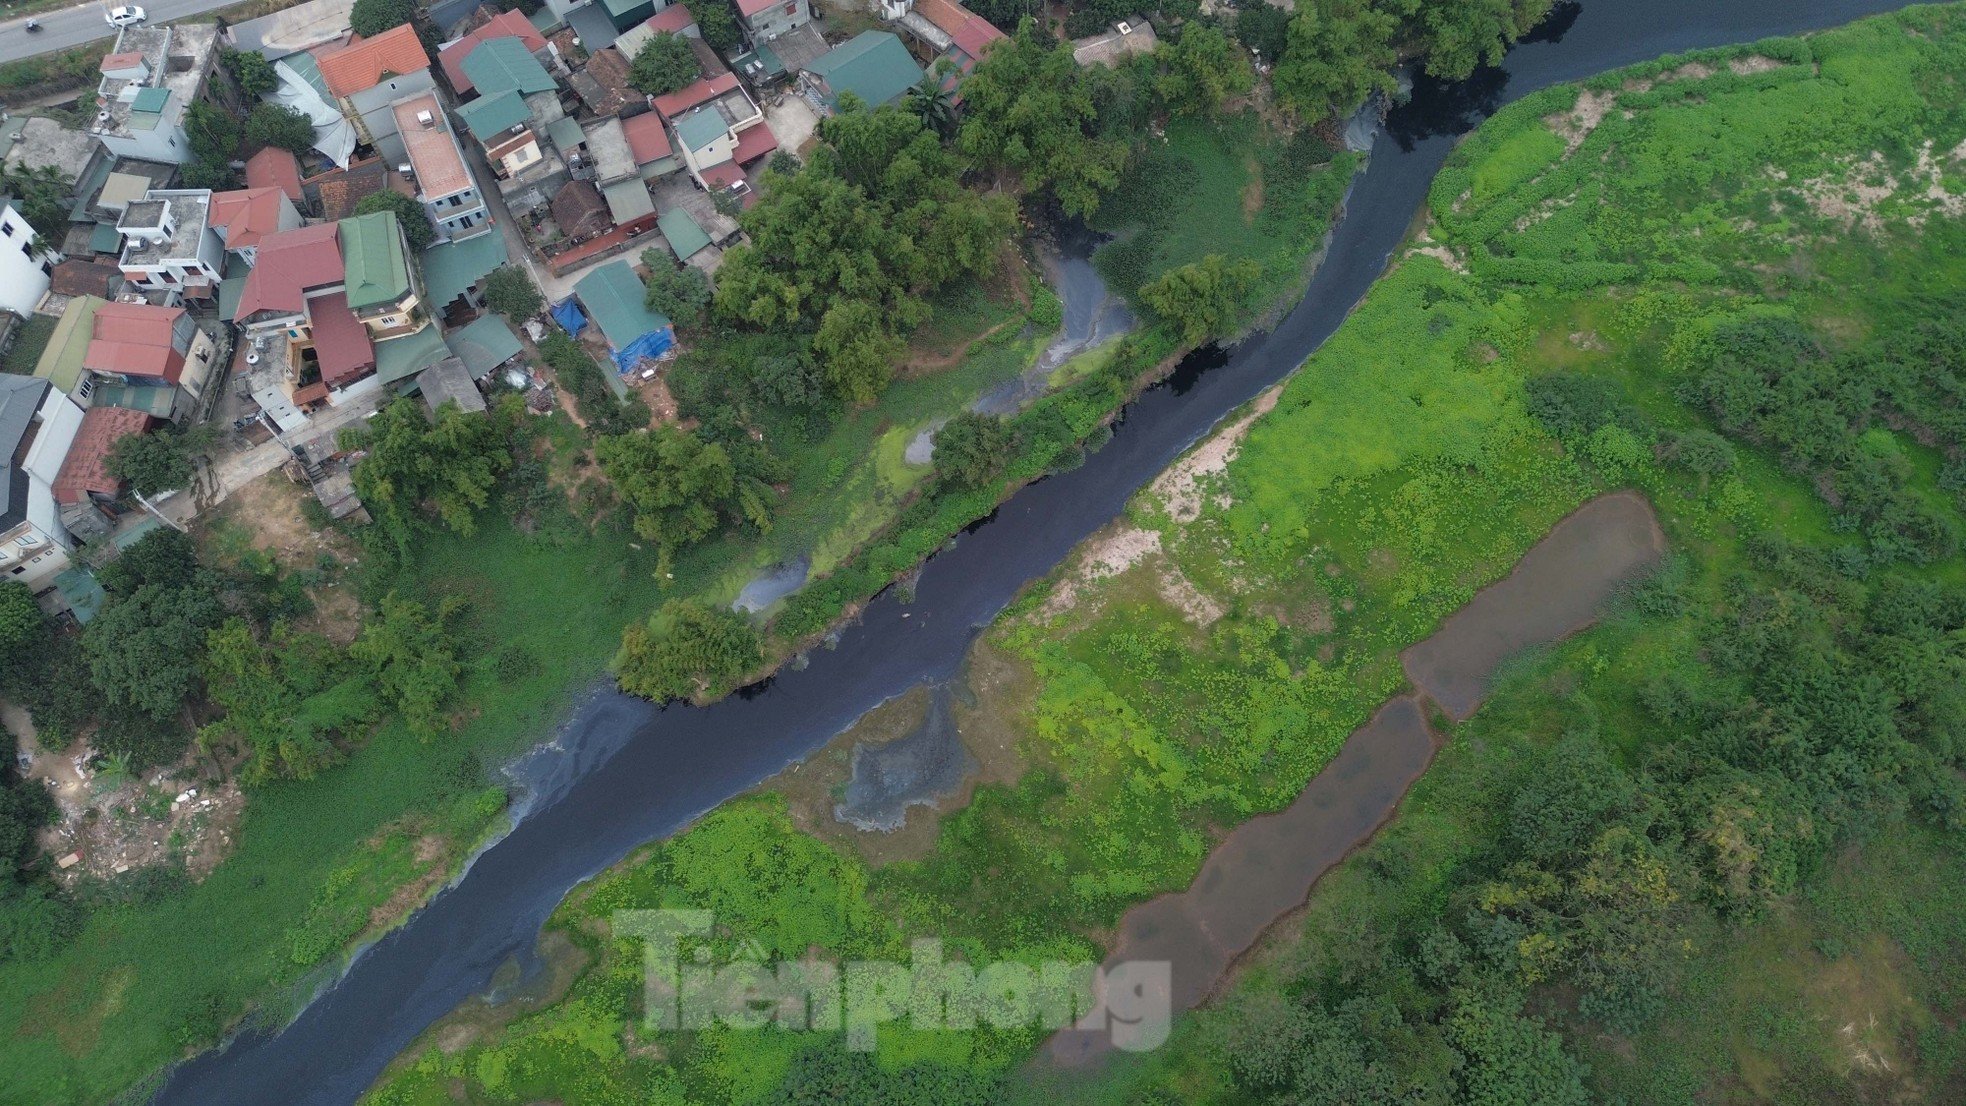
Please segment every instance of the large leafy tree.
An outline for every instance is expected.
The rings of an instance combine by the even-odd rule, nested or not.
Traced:
[[[486,279],[484,295],[487,307],[513,321],[523,321],[538,314],[544,303],[543,297],[529,276],[520,268],[506,264],[494,270]]]
[[[700,75],[700,67],[686,39],[679,35],[665,32],[652,36],[633,59],[629,77],[630,85],[643,92],[658,96],[686,87]]]
[[[692,328],[703,323],[712,295],[709,280],[701,270],[693,266],[677,266],[664,251],[651,249],[643,252],[643,263],[649,274],[646,282],[645,305],[668,318],[679,327]]]
[[[259,99],[276,88],[278,84],[278,77],[273,65],[259,51],[239,51],[223,47],[220,52],[220,59],[242,94],[250,101]]]
[[[202,162],[223,163],[232,158],[240,143],[241,135],[240,119],[211,101],[200,100],[192,103],[185,116],[185,127],[194,158]]]
[[[732,5],[722,0],[684,0],[685,5],[691,13],[697,24],[704,41],[721,54],[726,54],[741,43],[741,35]]]
[[[17,580],[0,581],[0,666],[9,665],[35,647],[45,632],[45,621],[31,591]]]
[[[210,448],[215,434],[208,428],[194,428],[186,431],[164,430],[146,434],[125,436],[114,443],[105,464],[111,475],[128,482],[136,494],[147,497],[189,487],[194,473],[193,459]]]
[[[446,408],[432,424],[417,401],[402,398],[382,410],[366,426],[343,429],[339,442],[344,449],[367,451],[352,473],[356,489],[385,530],[404,548],[422,524],[427,505],[450,530],[467,536],[476,532],[475,514],[487,504],[498,477],[512,461],[504,432],[493,417]]]
[[[339,756],[333,737],[375,718],[380,708],[368,677],[344,675],[348,666],[324,638],[275,625],[266,643],[259,640],[246,620],[233,616],[207,635],[204,669],[208,696],[225,714],[199,731],[203,745],[229,744],[249,754],[244,775],[254,780],[276,777],[308,778],[333,763]]]
[[[1176,114],[1199,114],[1215,112],[1228,99],[1247,94],[1254,86],[1254,74],[1246,54],[1213,26],[1197,21],[1184,24],[1177,40],[1171,45],[1164,43],[1154,54],[1157,67],[1155,87],[1162,101]]]
[[[1026,19],[1013,37],[996,45],[962,83],[963,119],[956,138],[959,149],[978,166],[1019,178],[1028,191],[1050,193],[1069,214],[1089,215],[1117,182],[1127,154],[1123,143],[1096,135],[1097,113],[1090,85],[1067,46],[1039,33],[1032,21]]]
[[[1256,262],[1246,259],[1231,263],[1222,255],[1210,254],[1201,261],[1174,268],[1140,290],[1141,299],[1159,315],[1178,329],[1184,342],[1195,344],[1220,335],[1234,322],[1260,269]]]
[[[361,199],[354,209],[357,216],[388,211],[395,214],[411,251],[420,253],[435,241],[435,230],[423,205],[413,198],[391,189],[384,189]]]
[[[414,734],[428,737],[449,728],[444,708],[456,692],[463,666],[458,656],[459,642],[449,626],[464,604],[458,597],[446,597],[433,608],[391,592],[348,650],[350,656],[363,665],[386,702],[395,709]]]
[[[416,0],[356,0],[350,12],[350,26],[354,32],[365,37],[370,37],[404,24],[413,22],[417,12]]]
[[[271,103],[262,103],[255,106],[247,117],[244,128],[244,143],[251,149],[273,146],[299,154],[311,149],[315,138],[313,125],[305,114],[286,105]]]
[[[596,457],[618,493],[635,510],[635,533],[658,546],[665,564],[676,550],[711,534],[723,520],[762,528],[768,525],[772,490],[759,479],[740,470],[724,447],[668,426],[658,428],[605,437],[596,442]]]
[[[631,625],[624,634],[623,646],[614,663],[622,689],[654,700],[719,695],[731,690],[736,680],[758,666],[763,658],[759,634],[746,617],[724,606],[713,607],[696,601],[677,599],[666,602],[647,622]]]
[[[918,116],[891,107],[872,112],[853,104],[821,125],[821,144],[807,164],[790,177],[767,171],[764,198],[742,217],[751,242],[730,251],[719,271],[714,303],[724,320],[759,328],[812,327],[824,371],[841,397],[863,402],[877,395],[900,348],[899,336],[921,323],[928,312],[923,296],[956,280],[987,275],[1014,224],[1014,208],[1005,196],[981,196],[961,185],[957,161]]]
[[[1395,15],[1366,0],[1318,0],[1300,5],[1289,27],[1285,49],[1272,74],[1272,83],[1280,102],[1303,118],[1316,118],[1333,112],[1344,113],[1357,108],[1373,91],[1391,91],[1395,86],[1391,71],[1398,58],[1397,39],[1401,23]]]

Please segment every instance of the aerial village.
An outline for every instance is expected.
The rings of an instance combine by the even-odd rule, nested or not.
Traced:
[[[88,566],[158,526],[174,526],[279,467],[304,479],[335,518],[361,511],[336,434],[403,396],[483,412],[487,386],[521,389],[534,411],[552,408],[554,383],[532,346],[554,326],[573,334],[605,365],[617,396],[650,383],[676,348],[671,321],[644,305],[647,257],[714,274],[770,157],[799,151],[848,92],[873,107],[896,101],[931,72],[953,84],[1002,33],[952,0],[880,0],[875,30],[833,34],[806,0],[730,0],[740,43],[722,54],[707,43],[689,6],[668,0],[548,0],[530,15],[485,4],[467,10],[434,52],[410,23],[364,38],[349,29],[353,0],[314,0],[236,25],[142,23],[119,28],[93,96],[80,99],[85,129],[29,114],[0,123],[7,178],[67,182],[68,229],[58,242],[34,232],[11,197],[1,212],[0,316],[7,330],[53,327],[32,369],[0,375],[0,453],[11,460],[0,490],[0,574],[28,585],[48,612],[86,622],[104,597]],[[258,55],[276,78],[260,98],[304,114],[314,138],[304,153],[269,144],[243,162],[243,188],[219,191],[186,185],[199,104],[241,117],[253,107],[223,56]],[[108,460],[123,438],[203,426],[217,435],[193,486],[146,499],[113,475]],[[655,37],[667,35],[685,42],[698,73],[678,89],[652,97],[631,85],[631,62]],[[517,325],[485,309],[486,279],[502,267],[523,270],[540,289],[547,309]],[[399,205],[369,200],[392,192],[427,214],[430,234],[408,234]]]

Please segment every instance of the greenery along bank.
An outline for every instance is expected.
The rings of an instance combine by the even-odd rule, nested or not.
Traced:
[[[1966,1051],[1948,1014],[1961,1000],[1961,708],[1966,566],[1960,555],[1962,432],[1954,401],[1966,363],[1966,233],[1955,151],[1966,138],[1966,10],[1950,5],[1869,20],[1834,32],[1664,60],[1529,97],[1483,125],[1439,177],[1426,230],[1332,340],[1275,396],[1143,492],[1122,522],[990,629],[970,675],[992,694],[960,719],[993,748],[989,783],[908,848],[833,822],[835,776],[796,781],[724,808],[570,896],[551,926],[580,969],[555,1005],[445,1032],[371,1092],[372,1103],[733,1101],[1484,1102],[1952,1099],[1966,1083]],[[940,936],[951,956],[1039,961],[1094,954],[1124,907],[1189,881],[1219,828],[1287,801],[1400,679],[1396,657],[1588,496],[1633,485],[1658,507],[1676,556],[1596,630],[1518,663],[1485,709],[1459,729],[1384,838],[1341,867],[1213,1008],[1182,1022],[1170,1046],[1088,1077],[1030,1067],[1036,1033],[885,1030],[874,1056],[844,1053],[835,1036],[717,1028],[651,1036],[640,1029],[641,947],[607,931],[614,909],[659,906],[715,909],[714,954],[897,956],[912,935]]]
[[[150,782],[155,765],[242,788],[245,813],[212,871],[187,863],[194,843],[158,832],[163,862],[109,878],[57,883],[33,839],[51,812],[10,775],[0,816],[0,847],[14,861],[0,887],[0,1031],[10,1040],[0,1099],[95,1103],[142,1086],[163,1066],[239,1023],[276,1025],[360,943],[398,922],[503,822],[504,780],[492,768],[538,739],[616,654],[626,619],[647,644],[622,653],[623,679],[649,694],[710,692],[837,618],[996,504],[1011,485],[1067,463],[1137,385],[1193,335],[1233,330],[1297,286],[1354,164],[1269,110],[1223,18],[1167,26],[1168,49],[1114,71],[1081,71],[1035,32],[1001,45],[965,86],[974,102],[948,131],[948,103],[924,88],[898,109],[847,112],[830,123],[810,164],[777,163],[785,205],[750,212],[757,248],[852,247],[857,226],[878,229],[878,264],[837,256],[792,272],[864,276],[858,299],[761,278],[718,300],[676,280],[651,280],[687,351],[667,376],[682,420],[647,433],[651,411],[613,398],[596,363],[574,344],[548,340],[539,351],[573,401],[569,412],[528,419],[502,399],[484,420],[392,405],[358,441],[370,453],[355,477],[376,523],[346,529],[304,512],[277,478],[236,495],[187,549],[170,535],[149,539],[132,563],[170,563],[164,577],[109,574],[103,616],[79,637],[24,617],[0,687],[31,710],[50,749],[83,735],[101,755],[96,782],[125,799],[105,818],[136,837],[173,796]],[[1167,166],[1218,191],[1179,197],[1195,218],[1148,229],[1159,250],[1118,287],[1135,292],[1191,265],[1236,281],[1169,279],[1203,293],[1190,301],[1160,296],[1142,334],[1060,368],[1055,393],[1013,421],[962,416],[972,400],[1028,370],[1059,325],[1059,301],[1030,275],[1004,200],[1032,224],[1065,206],[1123,224],[1129,205],[1166,202],[1141,180],[1167,178]],[[716,614],[758,568],[809,553],[816,580],[781,610],[761,643],[750,625]],[[881,309],[884,370],[858,342],[822,342],[829,314]],[[145,487],[167,488],[201,445],[173,438],[168,456],[131,458]],[[908,462],[907,443],[947,418],[933,464]],[[677,626],[698,627],[713,647],[694,657],[663,644]],[[1146,170],[1150,123],[1166,118],[1173,156]],[[496,309],[524,316],[527,297],[507,279]],[[755,321],[772,296],[798,315]],[[243,57],[229,63],[243,84],[256,78]],[[799,220],[787,213],[817,199],[825,208]]]

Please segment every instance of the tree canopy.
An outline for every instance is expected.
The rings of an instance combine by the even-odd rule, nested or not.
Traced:
[[[278,84],[278,75],[272,63],[256,50],[240,51],[229,48],[221,48],[220,60],[232,77],[242,95],[250,101],[259,99],[276,88]]]
[[[703,323],[712,295],[710,282],[702,270],[690,265],[677,266],[665,251],[651,249],[643,252],[643,263],[649,274],[646,282],[645,305],[668,318],[678,327],[693,328]]]
[[[1261,269],[1255,261],[1245,259],[1232,263],[1219,254],[1211,254],[1201,260],[1172,269],[1140,290],[1141,299],[1159,315],[1180,330],[1183,341],[1192,345],[1223,334],[1232,325],[1247,299],[1252,284]]]
[[[645,622],[629,626],[615,664],[618,680],[625,691],[658,701],[702,695],[715,696],[730,691],[736,682],[763,660],[760,636],[747,617],[724,606],[712,606],[692,600],[670,599]]]
[[[432,424],[419,401],[399,399],[377,413],[366,425],[342,429],[339,441],[343,449],[367,451],[352,471],[355,487],[379,524],[403,548],[424,522],[423,509],[428,505],[447,528],[466,536],[476,532],[476,513],[487,504],[498,477],[512,461],[504,435],[495,417],[446,408]]]
[[[435,230],[423,205],[413,198],[391,189],[385,189],[362,198],[353,209],[358,216],[382,212],[392,212],[396,215],[410,250],[419,254],[435,241]]]
[[[1124,143],[1096,134],[1097,112],[1089,83],[1068,46],[1040,33],[1032,20],[1025,20],[1010,39],[999,42],[963,81],[963,119],[957,133],[957,147],[978,166],[1018,177],[1029,192],[1051,194],[1068,214],[1089,215],[1116,184],[1127,154]]]
[[[689,85],[700,76],[700,67],[686,39],[674,33],[663,32],[653,35],[632,60],[629,81],[634,88],[650,95],[664,95]]]
[[[667,426],[600,438],[595,445],[596,456],[620,495],[635,510],[634,528],[637,534],[656,545],[666,561],[676,550],[710,535],[721,523],[746,524],[762,529],[768,526],[774,492],[754,475],[740,471],[722,445],[703,441],[700,437]]]
[[[305,153],[312,148],[315,138],[313,125],[304,113],[282,104],[262,103],[255,106],[246,119],[243,135],[245,146],[255,150],[269,146],[281,148],[297,154]]]
[[[371,37],[405,24],[412,23],[417,15],[417,6],[414,0],[356,0],[350,12],[350,27],[355,33],[365,37]]]
[[[515,322],[519,322],[536,316],[544,305],[543,296],[525,271],[514,265],[504,265],[497,268],[486,278],[484,294],[487,307]]]

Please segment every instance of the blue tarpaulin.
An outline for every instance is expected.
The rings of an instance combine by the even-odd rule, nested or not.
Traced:
[[[553,306],[550,313],[556,322],[571,335],[578,336],[587,324],[587,319],[574,299],[570,297],[560,303]]]
[[[668,350],[674,343],[673,329],[668,326],[641,336],[624,349],[611,351],[611,355],[619,372],[625,374],[631,372],[642,359],[655,359]]]

